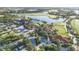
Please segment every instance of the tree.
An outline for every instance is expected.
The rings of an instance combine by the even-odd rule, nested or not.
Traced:
[[[57,35],[57,31],[59,30],[56,29],[52,31],[55,33],[53,34]]]
[[[32,43],[28,38],[23,38],[22,44],[23,42],[24,45],[26,50],[31,51],[35,51],[36,49],[34,45]]]
[[[38,33],[38,35],[42,36],[46,36],[46,34],[47,32],[42,29],[38,29],[37,28],[36,33]]]
[[[47,24],[47,22],[45,21],[41,21],[45,24]]]
[[[32,21],[32,18],[28,17],[23,19],[25,19],[25,20],[29,22]]]
[[[14,47],[14,45],[13,45],[7,44],[9,45],[4,45],[3,48],[5,51],[11,51]]]
[[[68,43],[69,44],[64,44],[61,46],[67,48],[72,45]]]
[[[22,41],[25,46],[26,46],[30,43],[31,44],[30,40],[27,38],[22,38],[23,40]]]
[[[40,46],[38,51],[45,51],[45,46],[43,45],[41,46]]]
[[[26,50],[31,51],[36,51],[35,45],[34,47],[32,43],[29,43],[28,45],[27,43]]]
[[[35,36],[35,32],[32,32],[28,34],[31,36]]]
[[[36,45],[40,44],[40,40],[39,36],[35,38],[36,44]]]
[[[71,46],[68,47],[69,51],[75,51],[75,48]]]
[[[46,51],[56,51],[57,49],[57,45],[55,44],[48,44],[48,45],[44,47]]]

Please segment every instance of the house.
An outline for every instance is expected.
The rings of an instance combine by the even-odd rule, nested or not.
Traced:
[[[23,19],[19,18],[15,20],[15,23],[20,24],[25,24],[25,21]]]
[[[17,29],[15,30],[24,31],[25,30],[24,26],[20,26],[14,29]]]

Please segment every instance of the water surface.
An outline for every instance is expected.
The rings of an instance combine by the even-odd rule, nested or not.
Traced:
[[[66,19],[64,18],[58,18],[56,19],[50,18],[47,16],[27,16],[35,20],[44,21],[49,22],[47,23],[57,22],[64,21]]]

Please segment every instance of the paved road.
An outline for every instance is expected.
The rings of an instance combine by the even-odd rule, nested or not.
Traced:
[[[75,49],[76,51],[77,49],[77,39],[75,34],[69,22],[71,20],[67,18],[65,22],[65,26],[66,30],[69,34],[70,37],[73,41],[73,45],[72,45]]]

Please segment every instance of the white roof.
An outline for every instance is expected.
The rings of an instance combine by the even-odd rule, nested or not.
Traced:
[[[24,26],[20,26],[14,29],[18,30],[22,30],[25,29]]]

